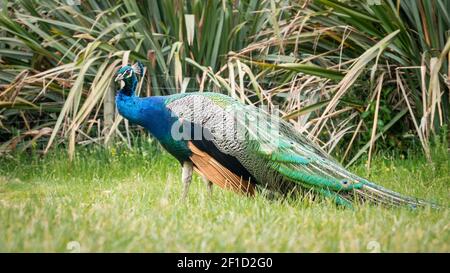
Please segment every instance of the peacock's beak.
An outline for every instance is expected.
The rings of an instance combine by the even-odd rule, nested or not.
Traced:
[[[123,74],[118,74],[115,79],[114,81],[117,82],[121,81],[122,79],[123,81]]]

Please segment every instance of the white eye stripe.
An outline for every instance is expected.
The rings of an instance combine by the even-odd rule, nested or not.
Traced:
[[[122,77],[126,78],[131,76],[132,72],[131,70],[126,70],[128,71],[124,71],[122,74]]]

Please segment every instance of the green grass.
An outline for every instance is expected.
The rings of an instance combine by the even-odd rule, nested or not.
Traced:
[[[364,205],[353,210],[338,208],[326,200],[289,202],[285,201],[270,201],[260,196],[247,198],[215,188],[212,198],[208,198],[205,187],[197,175],[192,185],[188,201],[184,204],[180,199],[181,194],[180,169],[178,163],[169,156],[150,146],[129,151],[121,148],[113,148],[107,151],[99,149],[80,149],[74,163],[68,163],[65,151],[55,151],[44,159],[34,155],[18,155],[0,158],[0,252],[38,252],[43,251],[69,252],[72,240],[78,242],[82,252],[128,252],[132,251],[167,252],[203,252],[216,251],[235,252],[367,252],[379,250],[383,252],[450,252],[450,214],[447,208],[438,210],[426,209],[387,208]],[[448,207],[450,179],[449,154],[444,148],[436,153],[434,163],[430,164],[414,154],[407,159],[378,157],[373,161],[371,179],[394,190],[435,201]],[[356,173],[367,176],[364,165],[354,167]]]

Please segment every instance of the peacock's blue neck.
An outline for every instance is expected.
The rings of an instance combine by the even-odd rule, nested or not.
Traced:
[[[140,105],[140,101],[139,97],[134,96],[128,96],[124,94],[122,89],[117,95],[116,98],[116,104],[118,112],[125,118],[129,120],[130,122],[140,124],[140,120],[141,118],[139,113]]]
[[[174,117],[166,106],[166,97],[159,96],[139,98],[135,94],[135,89],[137,85],[137,79],[136,82],[132,81],[125,81],[125,85],[118,93],[116,97],[116,102],[117,108],[120,114],[131,122],[142,126],[146,129],[173,155],[181,162],[185,161],[189,157],[190,153],[184,141],[175,140],[171,135],[172,125],[178,120],[175,116]]]
[[[116,97],[116,103],[118,111],[122,116],[131,122],[145,127],[150,133],[161,141],[170,137],[170,129],[175,120],[165,105],[165,98],[160,96],[140,98],[140,97],[134,95],[134,89],[125,89],[126,85],[118,93]],[[131,94],[133,95],[126,95]]]

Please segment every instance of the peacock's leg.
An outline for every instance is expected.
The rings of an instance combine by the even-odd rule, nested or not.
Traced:
[[[202,179],[207,187],[208,196],[211,197],[212,195],[212,189],[213,183],[210,181],[204,176],[202,176]]]
[[[193,169],[193,165],[191,161],[186,161],[183,163],[182,170],[182,182],[184,186],[183,195],[183,199],[184,201],[187,197],[189,188],[192,178]]]

